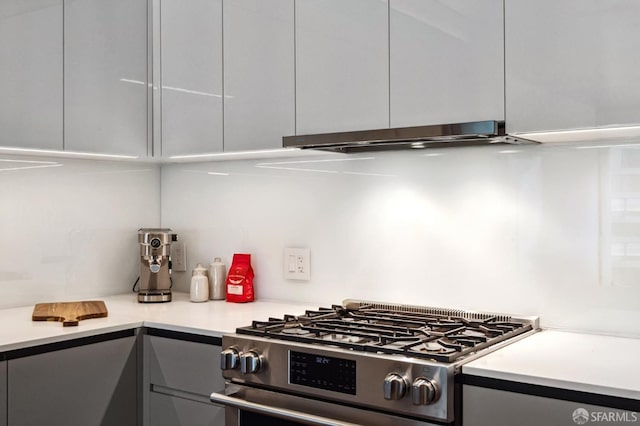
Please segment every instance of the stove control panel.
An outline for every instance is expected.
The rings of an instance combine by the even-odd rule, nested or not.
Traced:
[[[253,336],[229,335],[223,337],[220,363],[224,378],[230,382],[242,386],[256,386],[278,392],[310,398],[319,398],[344,404],[392,412],[421,419],[447,423],[454,422],[454,394],[453,379],[455,366],[391,354],[356,351],[336,347],[306,344],[293,341],[280,341]]]
[[[296,351],[289,351],[289,379],[290,383],[321,389],[355,395],[356,393],[356,365],[355,361],[339,358],[319,355]]]

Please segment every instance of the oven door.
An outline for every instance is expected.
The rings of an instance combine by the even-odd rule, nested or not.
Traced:
[[[353,425],[382,426],[418,426],[437,425],[416,419],[329,402],[262,389],[249,386],[228,383],[224,394],[213,393],[210,398],[212,402],[226,407],[225,420],[225,426],[294,426],[301,425],[324,426],[344,426]]]

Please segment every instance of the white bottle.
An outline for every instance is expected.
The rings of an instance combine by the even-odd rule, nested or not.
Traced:
[[[209,284],[209,298],[212,300],[222,300],[226,298],[226,267],[221,258],[216,257],[210,265],[209,272],[210,281]]]
[[[204,302],[208,300],[209,294],[209,289],[208,280],[206,275],[207,269],[202,266],[202,264],[197,264],[196,268],[193,269],[190,288],[190,300],[193,302]]]

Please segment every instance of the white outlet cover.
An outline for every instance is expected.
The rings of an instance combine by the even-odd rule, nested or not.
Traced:
[[[182,242],[178,241],[171,244],[171,253],[172,271],[177,272],[184,272],[187,270],[186,255],[186,245]]]
[[[310,280],[310,250],[307,248],[284,248],[283,265],[283,271],[285,279],[308,281]]]

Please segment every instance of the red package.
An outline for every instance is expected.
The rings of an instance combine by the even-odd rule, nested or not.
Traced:
[[[253,283],[254,273],[251,264],[251,254],[234,254],[232,263],[227,275],[226,288],[226,300],[229,302],[235,302],[239,303],[250,302],[254,300],[254,290]]]

